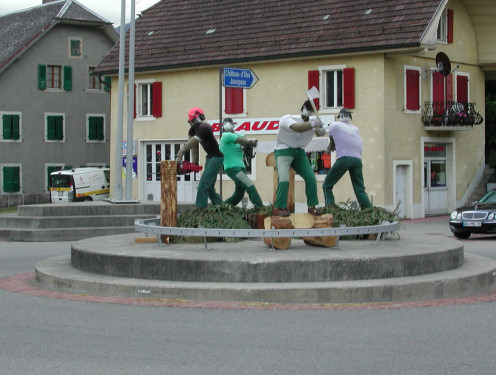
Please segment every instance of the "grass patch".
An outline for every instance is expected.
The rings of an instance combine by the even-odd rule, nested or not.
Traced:
[[[13,206],[15,207],[0,208],[0,214],[9,213],[16,213],[17,211],[17,207]]]

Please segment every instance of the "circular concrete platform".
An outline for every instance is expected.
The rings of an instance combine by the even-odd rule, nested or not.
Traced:
[[[72,266],[83,271],[112,276],[157,280],[203,282],[279,283],[286,282],[318,282],[391,278],[411,276],[440,272],[457,268],[463,264],[463,247],[460,241],[443,241],[443,244],[407,239],[387,238],[379,242],[365,240],[355,241],[340,241],[338,248],[325,248],[306,245],[302,240],[293,239],[289,249],[272,251],[260,240],[246,240],[234,243],[218,242],[208,243],[209,251],[201,244],[179,244],[165,245],[160,247],[156,244],[135,244],[133,235],[129,236],[110,236],[84,240],[72,245],[71,254]]]
[[[496,272],[496,261],[476,256],[464,256],[462,242],[453,239],[429,237],[425,238],[401,232],[401,240],[393,237],[378,241],[339,241],[339,248],[324,248],[307,246],[300,240],[293,240],[289,250],[273,251],[259,239],[234,243],[209,243],[209,249],[205,251],[204,244],[159,246],[155,244],[135,243],[134,239],[144,235],[137,233],[126,235],[99,237],[79,241],[72,245],[72,260],[68,257],[57,257],[40,262],[36,267],[36,278],[40,286],[57,290],[91,294],[159,298],[287,303],[352,303],[414,300],[464,296],[491,291],[495,288]]]

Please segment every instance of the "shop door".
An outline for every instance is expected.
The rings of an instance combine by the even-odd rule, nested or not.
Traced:
[[[168,160],[174,160],[176,154],[184,143],[161,142],[159,143],[146,143],[144,149],[144,157],[146,174],[144,184],[144,199],[150,201],[161,201],[161,182],[160,167],[161,161]],[[177,203],[190,203],[195,201],[199,177],[199,173],[193,173],[177,176]],[[184,160],[190,161],[190,153],[184,154]]]
[[[446,158],[442,159],[424,159],[424,203],[425,215],[439,215],[446,214],[448,210],[447,207],[447,203],[448,191],[446,181]]]

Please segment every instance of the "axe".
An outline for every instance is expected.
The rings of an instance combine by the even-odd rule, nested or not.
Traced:
[[[307,96],[309,99],[316,117],[319,118],[319,115],[317,110],[315,104],[314,100],[320,98],[320,94],[318,89],[314,86],[309,90],[307,92]]]

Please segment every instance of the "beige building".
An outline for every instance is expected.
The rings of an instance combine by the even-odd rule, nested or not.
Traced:
[[[397,6],[383,6],[381,1],[347,1],[331,9],[328,1],[292,1],[264,2],[238,1],[238,6],[218,8],[211,2],[188,2],[179,7],[176,1],[161,1],[142,14],[136,22],[135,113],[133,124],[133,144],[137,173],[133,178],[132,197],[143,201],[160,199],[159,161],[173,159],[180,146],[187,141],[187,111],[196,105],[204,110],[208,121],[218,131],[219,118],[232,117],[239,131],[259,140],[260,145],[250,167],[252,177],[264,202],[273,202],[273,168],[266,165],[266,158],[273,146],[279,118],[286,114],[298,114],[307,92],[313,85],[319,89],[318,111],[327,126],[342,107],[350,108],[363,139],[363,159],[366,190],[374,205],[397,210],[402,218],[416,218],[437,214],[445,214],[466,201],[480,180],[484,167],[484,132],[485,80],[493,79],[496,68],[496,27],[492,21],[496,13],[496,3],[487,0],[415,1],[397,1]],[[97,68],[99,74],[112,75],[111,150],[116,149],[118,94],[117,82],[119,42]],[[330,164],[323,154],[328,138],[315,138],[307,150],[319,184],[319,202],[324,203],[321,185]],[[227,68],[252,70],[259,80],[249,89],[222,87]],[[194,202],[196,184],[200,176],[184,175],[178,178],[178,202]],[[346,174],[333,190],[338,203],[356,199]],[[296,177],[296,193],[297,211],[306,207],[303,181]],[[233,191],[233,183],[224,175],[217,185],[225,200]],[[122,168],[122,162],[111,152],[111,169]],[[204,165],[204,153],[201,149],[199,162]],[[118,188],[113,182],[111,193]],[[124,142],[127,133],[124,120]]]

